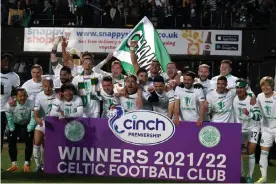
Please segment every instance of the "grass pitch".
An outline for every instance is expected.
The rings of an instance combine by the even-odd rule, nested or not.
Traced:
[[[171,180],[160,180],[138,179],[131,178],[115,177],[107,177],[93,176],[71,175],[66,174],[60,175],[55,174],[35,173],[37,172],[25,173],[23,172],[24,156],[24,144],[18,144],[18,160],[19,170],[16,172],[7,172],[5,171],[10,165],[10,159],[8,154],[7,143],[4,146],[3,152],[1,156],[1,167],[4,171],[1,171],[1,182],[4,183],[135,183],[159,183],[157,182],[167,183],[176,182]],[[269,166],[268,169],[268,183],[276,183],[276,166]],[[260,172],[259,166],[260,165],[256,164],[254,173],[253,177],[253,181],[257,181],[261,175]],[[247,160],[244,161],[245,167],[245,173],[247,173]],[[32,170],[36,169],[35,168],[35,163],[32,159]],[[276,160],[270,160],[275,165],[276,165]]]

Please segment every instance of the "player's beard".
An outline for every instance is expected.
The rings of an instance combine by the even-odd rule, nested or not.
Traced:
[[[190,89],[192,86],[192,84],[186,83],[184,83],[184,87],[187,89]]]

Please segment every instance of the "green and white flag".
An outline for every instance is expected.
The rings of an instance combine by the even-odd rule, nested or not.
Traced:
[[[166,71],[167,64],[171,61],[168,53],[156,30],[148,18],[144,17],[135,27],[122,42],[116,49],[113,54],[113,56],[120,60],[124,69],[128,73],[135,74],[135,72],[131,61],[130,52],[130,44],[131,40],[138,41],[138,47],[135,51],[139,65],[142,68],[148,69],[153,59],[158,60],[160,64],[163,71]]]

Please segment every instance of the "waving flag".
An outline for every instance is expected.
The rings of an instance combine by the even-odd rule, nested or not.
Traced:
[[[145,68],[148,69],[153,59],[158,60],[160,64],[163,71],[166,71],[167,64],[171,61],[168,53],[157,32],[148,18],[144,17],[135,27],[115,50],[113,55],[122,62],[122,65],[126,73],[130,73],[135,74],[134,69],[131,61],[130,52],[130,44],[131,40],[138,41],[138,47],[135,52],[137,57],[138,62],[141,68]]]

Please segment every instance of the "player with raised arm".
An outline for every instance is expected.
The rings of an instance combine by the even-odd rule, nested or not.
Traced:
[[[42,91],[42,77],[43,71],[41,66],[37,64],[36,64],[32,66],[31,71],[32,79],[29,80],[25,82],[22,86],[27,92],[28,96],[28,98],[34,101],[35,101],[35,99],[36,95]]]
[[[212,91],[208,93],[206,97],[208,105],[208,112],[211,116],[211,122],[228,123],[234,123],[234,115],[233,104],[233,100],[236,94],[234,90],[229,90],[227,87],[227,78],[224,76],[220,76],[217,80],[217,86],[216,90],[212,90]]]
[[[49,76],[45,76],[43,79],[42,84],[43,91],[39,93],[36,97],[34,111],[34,117],[37,124],[34,133],[34,141],[33,152],[34,158],[36,165],[36,169],[35,169],[37,172],[43,170],[43,165],[41,162],[41,145],[44,145],[45,125],[45,117],[50,115],[50,112],[52,108],[52,103],[55,98],[55,93],[53,90],[53,81]]]
[[[257,100],[257,104],[261,111],[261,112],[263,118],[261,128],[262,132],[261,143],[260,142],[261,150],[261,154],[259,163],[262,177],[255,183],[263,183],[267,182],[267,177],[268,157],[270,149],[270,148],[273,144],[273,142],[276,142],[276,93],[273,89],[274,85],[274,81],[272,77],[266,76],[261,79],[260,84],[262,92],[258,95]]]
[[[103,98],[103,111],[101,117],[104,118],[108,118],[107,116],[109,109],[112,105],[118,104],[118,102],[119,102],[117,97],[115,97],[113,89],[114,87],[113,81],[111,77],[109,76],[104,76],[102,82],[102,88],[100,92],[100,93]]]
[[[31,170],[30,165],[33,148],[33,144],[34,130],[36,123],[34,117],[34,102],[28,98],[26,90],[23,88],[17,88],[16,93],[16,104],[15,106],[11,106],[7,103],[5,108],[7,120],[8,120],[8,128],[9,132],[8,136],[9,150],[9,155],[12,163],[11,167],[6,170],[9,171],[16,171],[18,170],[17,159],[17,139],[23,129],[25,133],[26,131],[26,139],[25,158],[25,162],[23,167],[23,171],[26,172],[30,172]]]
[[[61,88],[62,96],[62,100],[56,99],[52,102],[52,108],[50,114],[50,116],[59,117],[63,117],[67,118],[74,117],[83,117],[84,113],[84,109],[82,100],[79,96],[75,95],[74,96],[75,90],[75,89],[74,85],[70,84],[63,84]]]
[[[72,82],[73,85],[78,89],[78,93],[80,97],[81,97],[83,101],[84,111],[84,117],[89,117],[96,118],[100,117],[100,103],[98,98],[97,97],[100,90],[100,85],[102,78],[103,77],[99,74],[95,73],[92,69],[94,65],[94,63],[93,59],[87,58],[83,60],[83,72],[79,75],[75,77],[74,78]]]
[[[172,118],[173,114],[174,104],[174,91],[175,90],[166,88],[165,82],[163,77],[161,76],[155,76],[153,82],[154,87],[153,91],[152,91],[148,93],[142,93],[147,95],[144,97],[151,103],[153,107],[153,111],[158,112],[170,118]]]
[[[205,108],[205,97],[202,89],[201,88],[197,89],[193,87],[195,77],[195,73],[189,71],[185,73],[184,74],[184,88],[178,87],[177,86],[175,90],[174,117],[174,121],[176,125],[179,125],[180,121],[179,120],[196,122],[197,127],[198,126],[202,125],[204,118]]]
[[[12,72],[10,65],[12,60],[12,56],[9,54],[5,54],[1,55],[1,101],[1,152],[2,150],[4,141],[4,133],[6,129],[7,120],[5,112],[5,106],[11,96],[11,100],[14,101],[15,92],[15,88],[19,86],[20,84],[20,79],[18,75],[16,73]]]
[[[254,106],[250,105],[250,100],[252,97],[247,94],[247,83],[245,79],[238,79],[236,82],[236,92],[237,96],[235,97],[233,102],[233,106],[235,113],[235,122],[239,123],[243,123],[242,124],[243,144],[244,143],[248,142],[247,148],[248,154],[248,166],[247,183],[252,183],[252,175],[254,170],[255,164],[255,151],[258,140],[260,129],[260,125],[261,115],[260,110],[256,105]],[[242,176],[244,172],[243,167],[243,158],[241,161]]]

